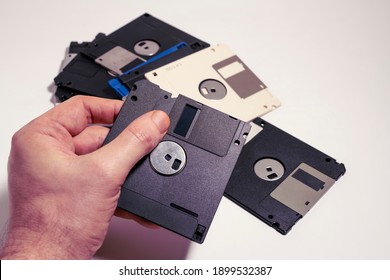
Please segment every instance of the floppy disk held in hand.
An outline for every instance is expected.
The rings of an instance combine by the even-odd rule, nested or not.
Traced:
[[[182,94],[197,101],[244,121],[250,121],[280,106],[279,100],[272,95],[263,83],[245,64],[238,56],[236,56],[226,45],[221,44],[212,46],[156,69],[145,74],[145,78],[158,85],[163,89],[170,92],[174,95]]]
[[[338,162],[334,159],[285,132],[260,118],[256,118],[253,123],[251,133],[241,153],[225,191],[225,196],[283,234],[287,234],[297,221],[301,219],[346,171],[344,164]],[[251,139],[252,133],[257,127],[261,130]]]
[[[171,122],[170,128],[158,146],[147,156],[141,160],[129,174],[123,185],[118,203],[118,207],[144,218],[199,243],[203,242],[224,192],[226,186],[250,128],[249,124],[234,118],[182,95],[172,98],[171,94],[146,80],[135,83],[104,143],[109,143],[126,127],[135,119],[146,112],[157,109],[165,111],[169,115]]]
[[[72,61],[63,70],[55,79],[56,85],[70,89],[75,94],[85,94],[108,98],[112,98],[121,99],[123,96],[117,94],[115,90],[108,85],[108,81],[120,75],[131,72],[140,67],[164,58],[165,63],[171,62],[174,59],[180,58],[209,46],[209,44],[198,39],[148,14],[145,14],[106,36],[99,36],[92,42],[86,45]],[[68,96],[61,96],[60,100],[64,100]],[[175,56],[171,54],[178,52]]]

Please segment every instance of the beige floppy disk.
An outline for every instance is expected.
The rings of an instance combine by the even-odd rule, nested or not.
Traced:
[[[250,121],[255,118],[263,115],[280,106],[280,101],[271,94],[259,78],[246,66],[244,62],[229,49],[229,47],[223,44],[219,44],[207,48],[149,72],[145,74],[146,79],[157,85],[162,89],[171,93],[175,96],[181,94],[244,121]]]

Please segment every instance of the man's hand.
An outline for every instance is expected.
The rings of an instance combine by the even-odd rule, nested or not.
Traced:
[[[109,129],[104,126],[89,124],[112,124],[124,102],[90,97],[76,96],[61,104],[29,123],[14,135],[8,165],[8,179],[11,207],[8,233],[1,257],[15,259],[86,259],[92,257],[104,240],[111,218],[116,209],[121,186],[132,167],[155,147],[166,133],[169,125],[169,117],[162,111],[152,111],[142,116],[129,125],[115,140],[101,147]]]

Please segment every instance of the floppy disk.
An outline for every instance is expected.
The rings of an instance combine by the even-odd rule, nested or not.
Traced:
[[[131,72],[139,67],[156,61],[178,51],[179,51],[179,56],[168,56],[176,59],[197,51],[209,46],[210,45],[148,14],[145,14],[134,20],[110,34],[106,36],[101,36],[97,38],[92,42],[83,47],[79,54],[72,60],[55,79],[55,83],[60,87],[68,89],[74,94],[85,94],[108,98],[113,98],[120,99],[123,97],[119,94],[107,84],[109,80],[122,74]],[[170,58],[165,58],[165,63],[171,62]],[[60,100],[67,99],[64,95]],[[183,48],[188,51],[180,51]]]
[[[171,94],[146,80],[135,83],[106,139],[105,144],[111,141],[130,123],[139,116],[149,111],[157,109],[162,110],[169,114],[171,122],[170,128],[158,146],[147,156],[140,161],[134,169],[130,172],[123,185],[118,203],[118,207],[144,218],[199,243],[203,242],[224,192],[225,188],[243,145],[250,129],[250,125],[182,95],[172,98]]]
[[[92,42],[85,42],[79,43],[75,41],[72,41],[66,51],[66,54],[60,68],[60,72],[63,71],[66,66],[76,57],[78,53],[80,53],[82,49],[89,45]],[[105,36],[104,34],[100,33],[94,38],[97,38],[101,36]]]
[[[250,134],[238,160],[225,191],[225,196],[283,234],[287,234],[296,222],[304,216],[346,171],[345,166],[329,156],[312,147],[260,118],[256,118],[252,125],[252,132],[259,128],[260,130],[252,139]]]
[[[76,43],[78,42],[71,42],[61,67],[61,72],[53,79],[57,87],[55,95],[58,101],[61,102],[66,100],[75,95],[80,95],[78,94],[97,96],[112,99],[120,99],[112,88],[108,86],[107,81],[113,78],[105,69],[87,57],[86,57],[79,53],[90,44],[92,44],[97,40],[106,36],[100,32],[96,37],[94,41],[90,42]]]
[[[226,45],[221,44],[207,48],[149,72],[145,74],[145,78],[158,85],[163,89],[170,92],[175,95],[181,94],[205,104],[241,120],[250,121],[256,117],[263,115],[272,110],[280,106],[279,100],[273,96],[262,82]]]

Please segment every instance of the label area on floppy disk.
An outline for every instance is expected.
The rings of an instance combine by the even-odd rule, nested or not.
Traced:
[[[162,110],[169,114],[171,122],[168,132],[157,147],[134,167],[127,177],[123,185],[118,203],[118,207],[151,221],[198,243],[203,243],[223,194],[226,186],[250,129],[249,124],[181,95],[172,99],[171,94],[146,80],[136,82],[130,95],[125,102],[105,141],[105,145],[113,140],[130,123],[139,116],[149,111],[157,109]]]
[[[122,99],[124,95],[120,92],[108,85],[108,82],[115,77],[128,73],[136,69],[140,72],[139,67],[153,63],[161,59],[166,63],[170,62],[176,59],[200,50],[209,46],[209,44],[158,19],[149,14],[144,14],[108,35],[100,34],[90,43],[77,50],[77,54],[62,70],[54,79],[56,84],[60,88],[56,95],[59,101],[63,101],[77,94],[82,94],[115,99]],[[171,54],[178,53],[174,56]]]
[[[280,106],[280,101],[274,97],[260,79],[247,67],[243,61],[231,51],[227,45],[221,44],[217,44],[156,69],[145,74],[145,78],[158,85],[163,89],[175,95],[181,94],[205,104],[241,120],[246,121],[250,121],[259,116],[261,116]]]
[[[302,218],[322,197],[346,171],[345,166],[329,156],[267,122],[260,118],[256,118],[252,124],[252,129],[235,167],[225,191],[225,196],[283,234],[287,234],[298,220]]]

